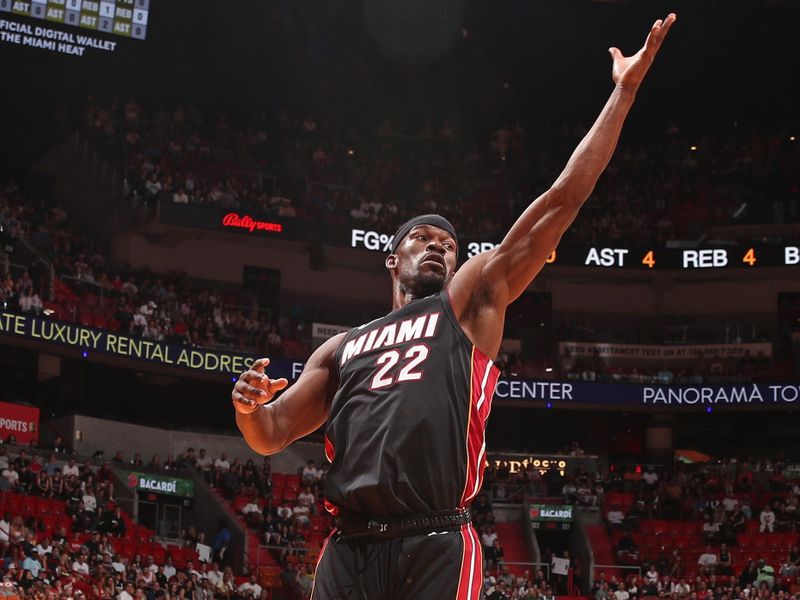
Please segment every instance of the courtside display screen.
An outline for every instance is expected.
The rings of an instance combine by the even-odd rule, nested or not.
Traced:
[[[47,23],[56,23],[138,39],[146,39],[150,0],[0,0],[0,13],[29,17]]]

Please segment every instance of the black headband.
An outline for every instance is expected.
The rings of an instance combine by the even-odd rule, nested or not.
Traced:
[[[392,253],[395,254],[400,243],[414,227],[421,225],[430,225],[439,228],[448,232],[458,244],[457,236],[454,227],[448,220],[441,216],[436,214],[428,214],[415,217],[400,226],[395,235],[392,242]]]

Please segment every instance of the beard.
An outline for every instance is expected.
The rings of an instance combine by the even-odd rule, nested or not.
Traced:
[[[446,277],[442,274],[430,271],[426,272],[414,271],[416,272],[404,274],[400,281],[401,290],[405,293],[409,293],[415,297],[419,298],[426,297],[441,292],[445,285],[446,281]]]

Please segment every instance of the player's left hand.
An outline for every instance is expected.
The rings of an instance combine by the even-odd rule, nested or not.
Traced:
[[[271,361],[267,358],[260,358],[255,361],[249,370],[241,374],[232,391],[232,400],[236,411],[242,414],[250,414],[254,412],[262,405],[272,401],[277,393],[288,386],[287,378],[272,379],[267,376],[264,371]]]
[[[612,75],[613,80],[616,85],[635,93],[651,65],[663,41],[676,18],[675,13],[671,13],[663,20],[659,19],[653,25],[643,47],[633,56],[625,57],[617,47],[608,48],[613,60]]]

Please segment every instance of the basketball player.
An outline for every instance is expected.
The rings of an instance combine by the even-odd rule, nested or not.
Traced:
[[[392,279],[392,313],[328,340],[312,354],[296,383],[273,402],[274,395],[288,386],[287,379],[270,379],[264,372],[270,360],[260,359],[236,382],[232,395],[238,425],[250,447],[261,454],[273,454],[326,423],[325,452],[331,463],[325,485],[326,507],[337,516],[338,530],[327,540],[318,562],[312,600],[354,599],[361,600],[474,600],[482,595],[483,560],[480,541],[470,522],[468,507],[481,488],[485,452],[484,431],[498,374],[492,360],[500,349],[506,307],[528,287],[591,192],[610,159],[638,89],[676,16],[655,22],[641,51],[628,58],[612,47],[614,91],[593,126],[577,148],[556,182],[524,211],[497,248],[469,259],[456,272],[458,249],[457,233],[446,219],[437,215],[416,216],[398,229],[385,265]]]

